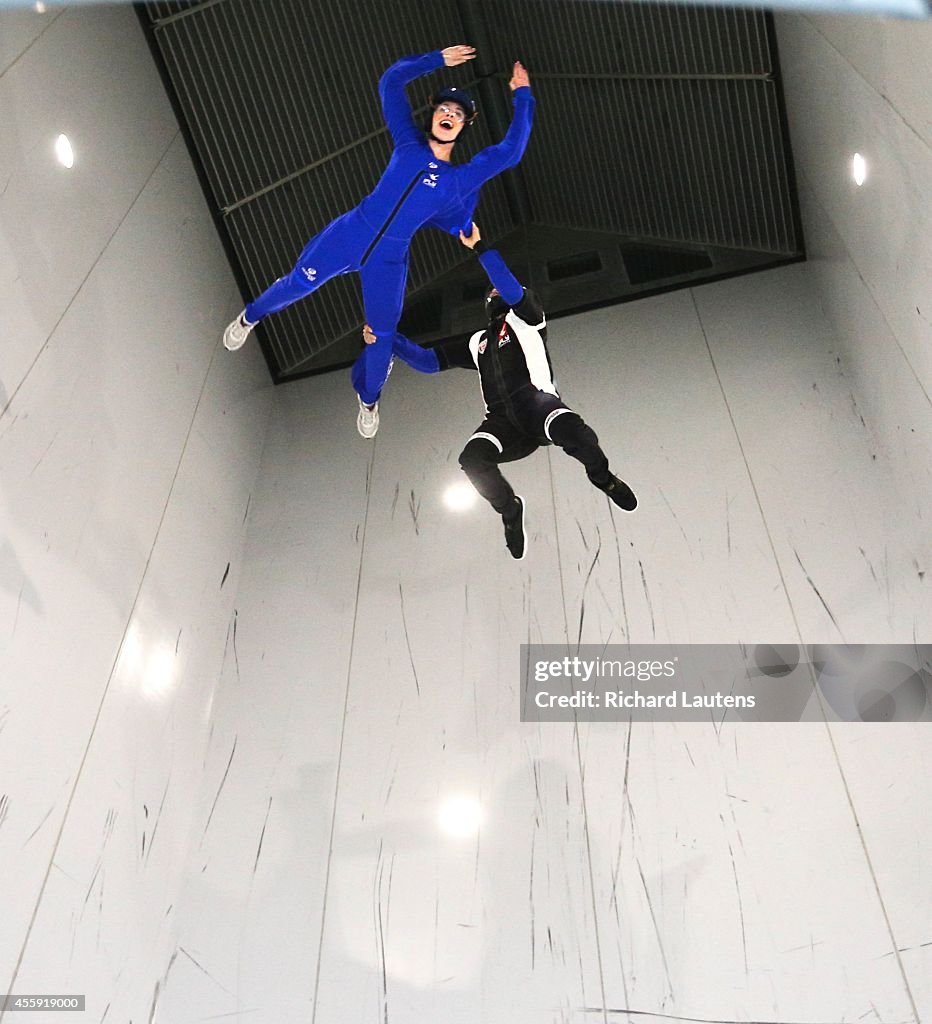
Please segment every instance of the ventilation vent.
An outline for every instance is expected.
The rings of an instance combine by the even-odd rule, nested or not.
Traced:
[[[548,261],[547,266],[548,277],[551,282],[566,279],[583,276],[601,271],[604,267],[598,252],[589,252]]]
[[[631,283],[637,285],[690,273],[710,268],[714,265],[708,254],[704,251],[689,250],[634,244],[620,247],[626,272]]]

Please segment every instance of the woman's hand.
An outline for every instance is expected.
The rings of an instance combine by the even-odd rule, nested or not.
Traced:
[[[513,91],[519,88],[530,85],[528,72],[520,61],[516,61],[513,67],[513,74],[509,83],[510,87]]]
[[[450,67],[457,66],[475,58],[476,52],[474,47],[467,45],[456,45],[445,48],[441,52],[444,60],[445,66]]]

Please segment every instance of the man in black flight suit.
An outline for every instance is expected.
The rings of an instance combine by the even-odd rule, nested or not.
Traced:
[[[498,467],[501,463],[523,459],[542,445],[555,444],[583,464],[589,480],[625,512],[633,512],[639,503],[630,487],[612,474],[595,432],[563,402],[555,386],[546,342],[547,328],[544,313],[534,293],[523,288],[509,270],[499,253],[483,244],[477,225],[469,236],[459,233],[462,243],[476,252],[492,284],[485,301],[488,328],[473,334],[468,340],[452,340],[427,350],[396,333],[392,352],[417,371],[430,373],[456,367],[478,370],[487,416],[467,442],[458,460],[476,489],[502,517],[507,548],[515,559],[523,559],[527,549],[523,499],[516,495]],[[367,324],[363,338],[369,345],[376,339]]]

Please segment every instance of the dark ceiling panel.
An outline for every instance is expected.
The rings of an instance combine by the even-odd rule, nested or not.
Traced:
[[[760,11],[653,3],[625,3],[585,0],[482,0],[482,7],[494,30],[488,35],[498,63],[504,67],[519,56],[534,73],[602,76],[619,74],[660,75],[723,75],[756,74],[771,70],[766,14]]]
[[[151,0],[148,4],[150,18],[163,20],[175,16],[192,8],[202,5],[202,0]]]
[[[526,63],[538,102],[531,142],[522,164],[486,186],[476,215],[487,240],[501,244],[532,278],[549,309],[564,312],[801,258],[803,251],[770,16],[755,10],[593,0],[207,0],[189,3],[161,0],[138,8],[246,300],[291,269],[303,246],[332,219],[357,205],[376,183],[391,151],[382,120],[376,85],[384,69],[402,56],[464,41],[479,48],[476,61],[420,79],[407,92],[418,117],[426,117],[425,98],[443,80],[474,89],[482,114],[455,154],[458,162],[502,138],[512,115],[508,84],[513,59]],[[357,353],[364,312],[354,276],[333,281],[284,312],[269,317],[256,329],[274,380],[345,364]],[[474,321],[472,292],[483,287],[483,277],[456,239],[425,229],[412,242],[405,322],[422,342]],[[660,255],[631,272],[633,244]],[[552,278],[547,267],[566,265],[574,275]]]
[[[779,112],[775,87],[770,81],[742,79],[654,79],[579,81],[543,79],[534,86],[547,116],[539,120],[526,160],[525,174],[534,222],[676,241],[696,242],[788,255],[797,251],[785,164],[774,155],[781,153]],[[599,129],[586,134],[585,146],[575,146],[576,128],[593,106],[599,107]],[[553,188],[555,181],[571,183],[571,188]]]

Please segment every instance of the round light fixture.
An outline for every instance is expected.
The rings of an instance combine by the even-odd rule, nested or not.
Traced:
[[[456,511],[465,511],[474,505],[477,497],[477,493],[470,483],[464,481],[450,485],[444,495],[444,502],[449,509]]]
[[[855,183],[860,187],[866,179],[867,175],[867,165],[863,156],[859,153],[855,153],[852,162],[852,173]]]
[[[55,150],[56,156],[60,163],[67,168],[71,168],[74,163],[74,151],[68,138],[65,134],[60,134],[55,143]]]
[[[444,801],[440,808],[438,816],[438,822],[442,830],[448,835],[455,838],[467,838],[476,834],[479,830],[482,818],[481,807],[477,799],[470,797],[450,797]]]

